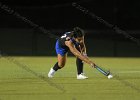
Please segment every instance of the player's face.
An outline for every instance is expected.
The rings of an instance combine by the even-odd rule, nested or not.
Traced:
[[[76,40],[75,41],[79,43],[83,43],[84,41],[84,37],[78,37],[74,39]]]

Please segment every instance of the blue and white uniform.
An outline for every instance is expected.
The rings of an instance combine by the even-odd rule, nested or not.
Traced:
[[[69,46],[68,48],[65,44],[65,41],[72,41],[72,42],[75,46],[76,47],[80,46],[79,45],[79,43],[75,41],[74,36],[73,38],[73,33],[71,32],[67,32],[59,38],[56,43],[55,50],[56,48],[56,53],[62,55],[60,56],[64,56],[69,50]]]

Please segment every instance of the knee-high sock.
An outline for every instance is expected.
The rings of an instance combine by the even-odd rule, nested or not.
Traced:
[[[82,73],[83,73],[83,63],[81,59],[77,58],[76,60],[77,70],[78,75]]]
[[[59,67],[58,62],[54,65],[53,69],[56,71],[59,69],[61,69],[61,67]]]

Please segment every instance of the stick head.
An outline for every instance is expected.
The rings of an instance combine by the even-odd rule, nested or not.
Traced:
[[[107,72],[107,76],[111,74],[109,69]]]

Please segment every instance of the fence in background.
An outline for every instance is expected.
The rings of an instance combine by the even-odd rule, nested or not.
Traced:
[[[48,36],[41,34],[33,30],[29,29],[22,29],[16,28],[14,29],[7,28],[3,29],[0,29],[0,50],[5,52],[9,54],[9,55],[22,56],[54,56],[56,55],[55,50],[55,41],[57,40],[48,38]],[[113,31],[109,31],[105,30],[100,31],[90,30],[91,31],[86,30],[87,34],[85,40],[87,47],[88,55],[91,56],[108,56],[113,57],[111,56],[126,57],[140,57],[140,47],[136,44],[131,41],[124,38],[123,36],[113,33]],[[64,30],[59,31],[57,30],[52,33],[55,34],[60,35],[63,31]],[[134,35],[138,38],[140,38],[140,36],[136,34]],[[134,32],[132,33],[136,33],[138,32]]]

